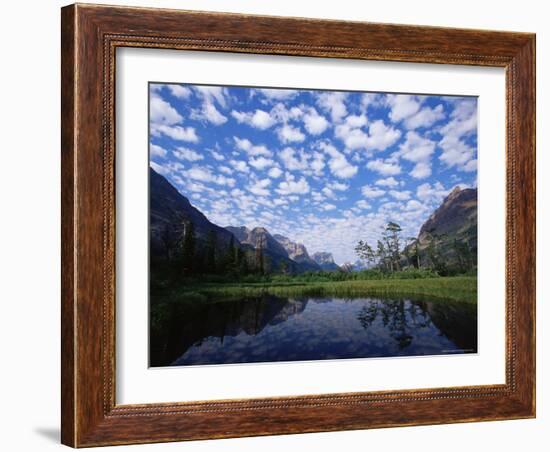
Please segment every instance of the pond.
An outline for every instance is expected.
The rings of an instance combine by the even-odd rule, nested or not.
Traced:
[[[151,367],[217,364],[293,361],[333,359],[434,355],[472,353],[477,353],[477,305],[441,300],[428,301],[405,297],[397,298],[364,297],[352,298],[320,297],[288,298],[268,296],[221,302],[169,303],[160,323],[151,330],[150,345],[150,363]]]

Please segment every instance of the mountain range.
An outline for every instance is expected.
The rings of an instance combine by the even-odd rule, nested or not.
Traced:
[[[268,272],[299,273],[310,271],[356,271],[366,269],[365,264],[360,260],[338,266],[329,252],[318,252],[310,256],[305,246],[279,234],[271,234],[265,227],[257,227],[250,229],[244,226],[230,226],[222,227],[213,223],[161,175],[150,168],[150,251],[152,259],[171,259],[171,251],[180,245],[186,225],[193,223],[197,251],[205,248],[209,237],[215,236],[214,246],[216,255],[223,255],[231,244],[242,251],[247,261],[252,265],[257,259],[259,250],[262,255]],[[434,261],[434,242],[437,247],[438,259],[448,265],[455,265],[472,268],[477,261],[477,189],[455,187],[422,226],[416,241],[415,254],[421,262],[430,259]],[[410,244],[404,252],[409,258],[413,250]],[[403,255],[403,265],[411,265]]]
[[[310,256],[305,246],[279,234],[272,235],[266,228],[258,227],[251,229],[244,226],[233,226],[221,227],[208,220],[206,216],[191,204],[188,199],[169,183],[167,179],[150,168],[149,176],[150,192],[150,247],[151,259],[171,259],[171,249],[176,248],[181,241],[186,225],[192,222],[198,249],[204,248],[210,235],[215,234],[216,240],[215,245],[217,254],[221,255],[226,251],[233,237],[233,245],[241,249],[249,261],[253,261],[257,250],[262,252],[269,270],[293,273],[300,273],[308,271],[335,270],[340,269],[334,262],[331,254],[327,252],[320,253],[323,259],[319,263]]]

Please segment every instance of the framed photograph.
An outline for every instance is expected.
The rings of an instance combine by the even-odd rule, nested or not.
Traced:
[[[535,38],[533,34],[75,4],[62,9],[62,443],[78,447],[523,418],[535,417]]]

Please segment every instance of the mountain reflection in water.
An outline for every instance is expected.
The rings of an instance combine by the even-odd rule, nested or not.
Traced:
[[[216,303],[170,303],[161,323],[151,333],[150,366],[166,366],[266,362],[379,357],[435,355],[477,352],[477,312],[475,304],[459,303],[446,300],[424,301],[409,298],[397,299],[385,299],[377,297],[347,298],[288,298],[266,296]]]

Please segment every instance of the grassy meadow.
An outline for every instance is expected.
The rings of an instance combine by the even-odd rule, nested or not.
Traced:
[[[433,276],[421,278],[396,278],[331,280],[299,278],[273,278],[269,280],[229,282],[196,282],[192,281],[167,290],[163,290],[153,297],[159,300],[177,302],[219,301],[266,295],[295,297],[320,296],[351,297],[370,296],[425,296],[431,299],[437,299],[473,303],[477,303],[477,276],[465,276],[443,277]]]

